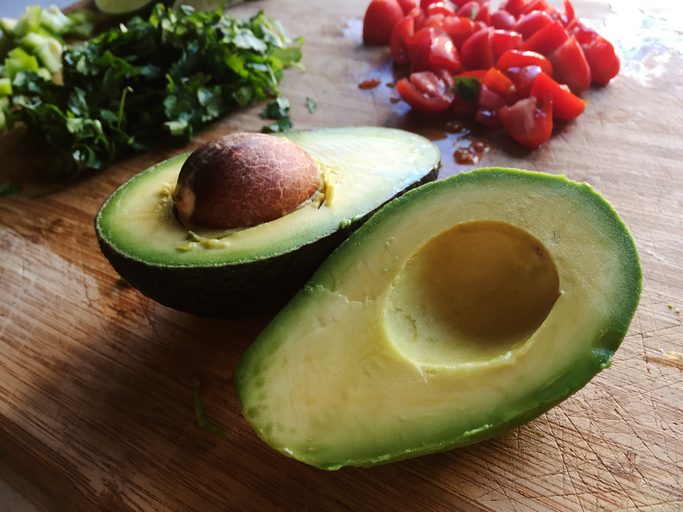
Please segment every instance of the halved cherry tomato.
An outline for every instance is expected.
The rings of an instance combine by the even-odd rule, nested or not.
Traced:
[[[409,53],[406,41],[414,35],[414,19],[410,16],[406,16],[395,25],[392,34],[390,46],[393,59],[398,64],[406,64],[410,62],[410,53]]]
[[[460,51],[464,42],[479,28],[473,21],[463,17],[454,16],[452,17],[447,17],[444,19],[442,27],[448,34],[458,50]]]
[[[510,78],[494,67],[491,67],[486,73],[482,81],[482,87],[486,87],[501,96],[507,101],[512,99],[516,91],[515,85]]]
[[[487,26],[491,25],[491,15],[489,9],[489,2],[476,0],[470,0],[459,8],[457,12],[458,16],[464,17],[476,22],[482,22]]]
[[[490,40],[490,35],[493,29],[479,30],[469,37],[463,44],[460,52],[460,56],[462,65],[464,70],[479,69],[487,69],[493,66],[494,62],[492,46]]]
[[[604,85],[617,75],[620,69],[620,61],[615,52],[613,45],[601,36],[597,36],[593,41],[585,45],[581,45],[590,68],[592,83]]]
[[[561,85],[544,73],[540,73],[536,78],[531,91],[531,95],[537,97],[543,97],[543,94],[550,93],[552,101],[552,114],[554,118],[567,120],[577,118],[585,109],[587,103],[573,94],[566,85]]]
[[[419,49],[428,48],[436,35],[436,31],[434,28],[426,27],[418,30],[416,26],[413,35],[409,36],[405,39],[406,46],[410,56],[411,60],[415,59]],[[428,52],[423,53],[427,63],[428,61]],[[428,64],[424,64],[425,68],[428,67]]]
[[[517,49],[521,47],[523,43],[522,37],[519,33],[503,30],[493,30],[490,35],[490,39],[493,55],[494,62],[496,62],[501,55],[507,51]]]
[[[598,36],[597,30],[587,25],[581,20],[576,18],[567,23],[566,29],[569,35],[574,35],[579,43],[583,45],[587,44],[595,40]]]
[[[429,58],[430,69],[444,69],[453,75],[463,72],[458,52],[449,36],[444,32],[436,36],[432,41],[430,49]]]
[[[534,51],[543,55],[547,56],[558,48],[569,39],[569,36],[563,27],[557,21],[553,21],[552,23],[545,26],[533,34],[520,48],[524,51]]]
[[[401,6],[405,15],[406,15],[416,7],[418,7],[416,0],[398,0],[399,5]]]
[[[410,75],[410,80],[404,78],[397,82],[396,88],[402,99],[414,109],[421,112],[428,113],[437,113],[446,110],[450,105],[453,100],[453,94],[451,90],[454,84],[452,76],[443,70],[436,73],[429,71],[414,73]]]
[[[553,67],[553,77],[555,81],[562,84],[566,84],[573,93],[578,94],[584,91],[591,84],[591,71],[585,56],[581,47],[574,36],[573,36],[548,56],[548,59]]]
[[[504,7],[509,12],[514,16],[517,17],[521,15],[526,14],[535,10],[545,10],[549,7],[545,0],[508,0]]]
[[[537,77],[542,71],[541,66],[531,65],[530,66],[512,67],[506,69],[501,72],[506,76],[514,83],[516,91],[515,96],[515,100],[518,100],[527,97],[531,95],[531,91]]]
[[[544,143],[550,136],[552,132],[552,100],[550,94],[546,93],[540,99],[533,96],[519,100],[512,106],[498,108],[497,113],[498,117],[507,131],[514,140],[526,146],[534,148]]]
[[[553,19],[544,11],[534,11],[527,14],[520,16],[512,27],[513,30],[521,34],[524,40],[529,39],[534,34],[542,28],[552,23]]]
[[[502,54],[496,62],[495,67],[501,70],[514,67],[521,67],[533,65],[539,66],[543,72],[552,77],[553,71],[552,66],[548,60],[545,57],[538,53],[529,51],[509,50]]]
[[[441,1],[434,3],[430,4],[427,9],[427,14],[430,16],[434,14],[440,14],[444,16],[456,16],[456,11],[452,5],[447,4]]]
[[[505,30],[513,30],[513,27],[516,22],[516,20],[514,16],[508,12],[500,8],[499,10],[491,14],[491,22],[492,26],[496,29]]]
[[[364,17],[363,30],[363,40],[365,44],[376,45],[385,45],[390,43],[393,28],[404,16],[404,12],[397,0],[372,0],[368,7]]]

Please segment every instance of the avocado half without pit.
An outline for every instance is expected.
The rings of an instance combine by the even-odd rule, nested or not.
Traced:
[[[472,444],[526,423],[570,396],[611,363],[612,356],[626,334],[640,298],[641,272],[638,255],[630,233],[610,205],[587,185],[572,182],[563,177],[517,170],[483,169],[425,185],[387,204],[338,248],[246,351],[236,369],[235,380],[244,416],[263,440],[283,454],[323,469],[337,469],[343,466],[370,466]]]
[[[95,229],[102,252],[122,277],[150,298],[175,309],[208,317],[238,318],[270,311],[286,303],[324,260],[345,239],[387,201],[437,177],[440,160],[439,150],[427,139],[404,131],[383,128],[353,127],[291,132],[276,136],[260,134],[234,134],[208,143],[193,153],[183,154],[154,166],[133,177],[113,193],[102,206],[95,219]]]

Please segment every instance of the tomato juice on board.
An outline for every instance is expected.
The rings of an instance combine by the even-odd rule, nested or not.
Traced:
[[[492,128],[504,128],[516,142],[532,148],[542,145],[552,133],[554,119],[574,119],[584,111],[587,103],[578,96],[592,84],[605,85],[619,72],[620,62],[611,43],[576,16],[570,0],[564,1],[562,10],[549,6],[546,0],[504,0],[494,11],[490,2],[483,0],[372,0],[365,14],[364,27],[376,27],[363,33],[366,44],[389,44],[394,62],[408,71],[408,76],[397,81],[395,90],[412,109],[423,113],[448,115],[455,119],[470,119]],[[471,160],[470,155],[462,154],[462,160]],[[389,23],[392,31],[385,30]]]

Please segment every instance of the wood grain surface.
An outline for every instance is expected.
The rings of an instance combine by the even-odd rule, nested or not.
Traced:
[[[630,330],[611,367],[567,401],[526,426],[478,445],[380,467],[323,472],[277,454],[258,438],[241,416],[232,376],[241,354],[270,320],[269,316],[239,321],[206,320],[164,308],[131,289],[117,286],[117,276],[98,250],[92,219],[105,198],[132,175],[187,148],[164,148],[133,158],[60,192],[37,199],[31,196],[44,187],[34,161],[44,150],[15,132],[0,137],[0,179],[18,180],[24,188],[18,197],[0,198],[0,474],[43,509],[53,511],[388,511],[524,511],[683,510],[683,368],[679,355],[683,350],[683,276],[683,49],[672,1],[649,1],[639,8],[626,0],[574,2],[577,13],[592,20],[615,43],[623,63],[621,74],[608,87],[587,90],[588,108],[580,118],[556,128],[552,138],[537,151],[521,150],[500,133],[447,134],[447,121],[413,115],[404,103],[392,103],[394,75],[388,48],[366,48],[361,43],[361,20],[368,0],[327,1],[261,0],[234,8],[234,15],[247,16],[264,7],[296,36],[304,35],[304,72],[289,69],[281,88],[291,102],[295,128],[353,125],[391,126],[415,131],[433,139],[442,151],[442,177],[475,168],[455,165],[454,150],[465,141],[484,140],[492,147],[477,166],[503,165],[561,174],[591,184],[613,204],[633,233],[642,261],[644,281],[642,300]],[[235,130],[261,130],[260,105],[229,117],[199,135],[191,147]],[[228,429],[224,439],[198,428],[193,414],[192,377],[200,378],[206,416]],[[376,77],[382,84],[373,90],[359,90],[358,83]],[[311,115],[306,108],[306,96],[317,100],[318,110]]]

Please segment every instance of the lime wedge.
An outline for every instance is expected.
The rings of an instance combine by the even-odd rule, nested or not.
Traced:
[[[101,12],[111,15],[123,15],[136,13],[143,8],[154,2],[154,0],[95,0],[95,4]]]

